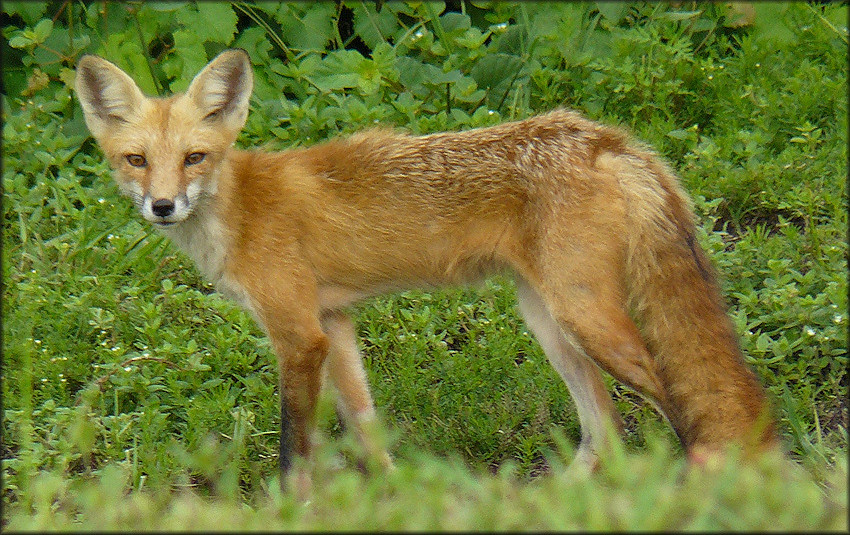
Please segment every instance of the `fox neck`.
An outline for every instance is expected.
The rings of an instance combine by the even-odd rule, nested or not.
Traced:
[[[214,178],[214,186],[200,199],[187,219],[176,225],[159,229],[194,261],[203,276],[216,285],[220,285],[225,274],[225,257],[231,241],[230,233],[223,223],[222,210],[222,199],[228,189],[232,172],[226,160],[223,166]]]

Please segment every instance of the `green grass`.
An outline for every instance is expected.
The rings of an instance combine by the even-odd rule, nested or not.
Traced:
[[[82,529],[87,530],[218,530],[224,528],[236,530],[332,530],[336,529],[385,530],[847,530],[847,461],[842,458],[822,488],[802,469],[774,456],[743,464],[733,458],[712,470],[688,469],[683,459],[669,455],[669,444],[650,439],[650,449],[642,455],[616,453],[594,474],[568,470],[554,457],[555,468],[549,476],[529,482],[518,480],[512,463],[493,475],[472,471],[459,459],[438,460],[427,454],[414,454],[392,474],[367,477],[354,470],[340,468],[326,447],[319,457],[311,500],[303,503],[279,492],[273,477],[244,500],[233,499],[240,492],[235,478],[222,473],[211,498],[188,488],[128,490],[132,478],[128,465],[112,464],[93,476],[68,479],[50,471],[33,477],[25,502],[19,503],[6,528],[12,530]],[[197,456],[217,455],[213,452],[199,452]]]
[[[155,4],[104,13],[75,4],[48,27],[53,5],[4,3],[4,80],[9,93],[3,97],[3,528],[8,529],[278,528],[439,529],[847,529],[847,6],[758,4],[752,25],[730,27],[722,4],[675,8],[659,4],[503,4],[484,10],[464,2],[465,15],[447,12],[438,21],[422,6],[351,4],[354,37],[333,34],[334,4],[285,6],[265,13],[276,23],[263,30],[245,11],[215,4],[225,31],[197,44],[186,40],[199,7]],[[414,291],[373,300],[353,308],[370,383],[399,471],[366,477],[355,469],[353,439],[338,426],[330,397],[322,399],[318,418],[323,437],[311,501],[304,505],[276,491],[278,408],[274,355],[252,317],[213,291],[184,255],[140,220],[129,201],[120,197],[100,153],[89,138],[68,84],[73,62],[82,51],[101,53],[138,73],[151,67],[148,90],[174,85],[224,45],[249,49],[258,81],[242,145],[281,148],[305,144],[381,122],[419,133],[492,124],[562,106],[577,108],[596,120],[626,126],[673,164],[692,195],[701,225],[699,238],[717,267],[744,352],[770,393],[788,459],[726,464],[710,472],[688,471],[670,429],[648,404],[606,376],[628,430],[623,450],[590,476],[565,467],[581,434],[569,394],[516,313],[514,283],[498,276],[478,288]],[[146,46],[140,46],[134,18],[138,18]],[[64,50],[68,57],[57,61],[48,50]],[[68,19],[76,32],[69,46]],[[294,30],[311,23],[313,33]]]

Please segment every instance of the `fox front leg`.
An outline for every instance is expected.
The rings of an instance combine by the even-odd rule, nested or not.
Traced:
[[[249,295],[252,308],[268,334],[276,356],[278,365],[281,411],[280,452],[281,488],[285,489],[294,469],[298,469],[296,489],[300,493],[309,487],[308,462],[298,464],[297,457],[309,462],[311,455],[311,439],[315,425],[315,409],[322,382],[322,369],[329,350],[329,341],[321,326],[314,282],[308,270],[293,268],[298,265],[291,261],[283,265],[290,269],[262,270],[266,273],[276,273],[273,277],[254,272],[243,273],[239,280]],[[257,269],[261,269],[262,263],[252,264]]]
[[[280,374],[281,410],[280,455],[281,488],[286,489],[288,480],[292,475],[294,457],[300,458],[306,462],[300,466],[296,464],[295,485],[297,494],[304,498],[309,491],[310,481],[308,473],[312,452],[312,437],[315,427],[315,412],[318,395],[321,388],[321,367],[327,353],[327,344],[324,338],[319,338],[291,353],[284,353],[277,349]]]
[[[267,327],[277,356],[279,373],[281,413],[280,444],[280,455],[279,460],[282,490],[287,490],[287,480],[291,478],[293,468],[297,469],[295,486],[297,493],[303,497],[309,490],[309,479],[308,472],[312,451],[312,436],[315,426],[315,412],[317,399],[321,388],[322,366],[328,352],[328,342],[321,330],[283,333],[273,327]],[[296,457],[307,461],[299,466],[295,462]]]

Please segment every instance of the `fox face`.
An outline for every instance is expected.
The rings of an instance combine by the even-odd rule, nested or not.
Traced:
[[[116,181],[123,194],[131,198],[144,218],[159,227],[169,227],[187,220],[204,201],[205,197],[215,193],[225,154],[235,140],[247,117],[253,81],[249,58],[243,50],[234,49],[221,54],[196,76],[185,93],[165,98],[147,98],[132,79],[115,65],[97,56],[85,56],[79,61],[75,85],[87,125],[113,167]]]

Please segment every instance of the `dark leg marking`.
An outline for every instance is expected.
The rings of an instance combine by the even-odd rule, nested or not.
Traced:
[[[293,443],[292,424],[285,397],[281,394],[281,414],[280,437],[279,463],[281,475],[281,483],[292,466]]]

